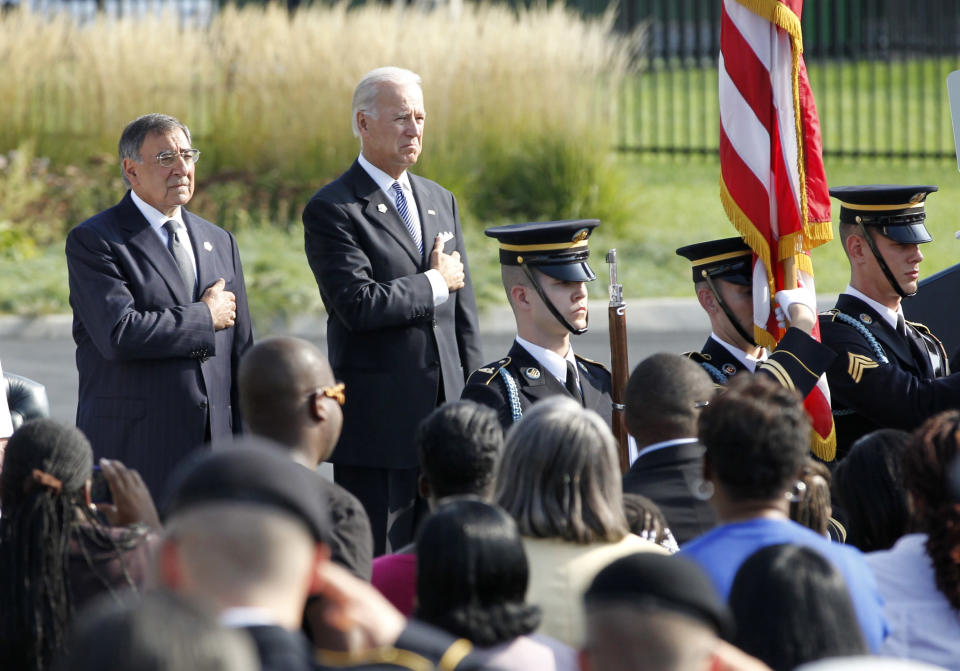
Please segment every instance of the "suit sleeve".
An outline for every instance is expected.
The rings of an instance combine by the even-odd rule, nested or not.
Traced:
[[[131,289],[130,279],[126,277],[114,251],[93,227],[81,226],[71,230],[66,242],[66,253],[71,306],[99,352],[107,360],[123,360],[169,358],[198,358],[200,351],[206,356],[215,355],[215,335],[212,317],[206,305],[202,302],[152,309],[139,309]]]
[[[235,274],[234,292],[236,297],[237,315],[233,329],[233,340],[231,350],[231,395],[232,421],[233,433],[242,433],[242,424],[238,388],[238,371],[241,358],[254,343],[251,317],[246,292],[242,266],[237,243],[233,235],[229,235],[232,253],[232,261]]]
[[[790,328],[767,360],[757,367],[757,372],[771,377],[786,388],[795,389],[804,399],[813,390],[822,374],[826,371],[837,356],[830,348],[820,343],[816,339],[796,328]]]
[[[398,277],[389,275],[389,268],[382,268],[380,263],[375,268],[368,252],[362,245],[356,222],[344,205],[331,203],[314,196],[303,211],[306,254],[328,311],[335,313],[349,330],[360,332],[410,325],[432,319],[434,312],[433,295],[429,280],[424,273],[413,273]]]
[[[821,329],[824,341],[838,354],[828,371],[831,396],[839,403],[884,427],[912,430],[927,418],[941,411],[960,406],[960,373],[926,380],[891,363],[883,363],[877,360],[877,355],[858,332],[849,326],[822,318]]]
[[[450,194],[454,216],[458,249],[464,269],[464,287],[455,292],[456,302],[456,310],[455,314],[457,343],[460,357],[464,370],[464,379],[483,364],[483,355],[480,342],[476,302],[465,247],[464,238],[455,197]]]

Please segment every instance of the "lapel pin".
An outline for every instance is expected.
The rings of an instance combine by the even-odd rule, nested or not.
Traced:
[[[428,215],[436,215],[436,214],[435,210],[431,209],[428,209],[427,211]]]
[[[209,252],[213,250],[213,248],[212,244],[208,241],[204,241],[203,246],[205,250]]]
[[[381,213],[386,213],[387,211],[387,207],[385,204],[381,203],[377,205],[377,210]]]

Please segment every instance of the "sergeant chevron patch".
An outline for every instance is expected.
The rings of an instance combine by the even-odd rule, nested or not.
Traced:
[[[859,383],[862,377],[864,370],[878,367],[880,365],[868,357],[860,354],[848,353],[849,358],[848,373],[855,383]]]

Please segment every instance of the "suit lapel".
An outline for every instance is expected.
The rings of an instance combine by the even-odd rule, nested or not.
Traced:
[[[587,408],[596,410],[600,404],[603,397],[602,390],[602,383],[593,376],[593,371],[577,357],[577,367],[580,380],[581,391],[584,401],[583,405]]]
[[[193,302],[185,287],[175,260],[170,252],[133,202],[129,191],[119,205],[119,226],[128,234],[127,243],[131,250],[135,250],[149,262],[163,279],[177,303],[181,305]]]
[[[393,200],[388,198],[356,160],[344,179],[352,185],[357,200],[363,202],[363,212],[366,219],[386,232],[403,248],[420,269],[424,260],[400,217]],[[426,248],[426,237],[424,243]]]
[[[197,267],[197,292],[198,296],[215,281],[219,279],[215,265],[215,251],[210,241],[204,238],[195,217],[181,207],[181,214],[191,242]]]
[[[521,392],[533,402],[558,395],[563,395],[569,398],[574,399],[564,385],[559,382],[556,378],[519,343],[515,342],[509,353],[511,364]]]
[[[438,204],[435,200],[433,190],[425,186],[424,180],[407,172],[413,190],[421,225],[424,247],[424,253],[428,257],[433,248],[435,238],[441,232],[441,223],[438,215],[439,209]],[[458,241],[452,240],[446,243],[444,250],[447,254],[456,248]]]
[[[837,306],[839,310],[856,320],[868,330],[880,344],[888,357],[895,356],[905,368],[919,372],[926,369],[920,364],[922,370],[918,370],[918,363],[909,342],[893,328],[870,306],[857,298],[843,293],[838,300]]]
[[[710,357],[709,362],[729,378],[740,372],[747,370],[743,363],[736,358],[722,345],[716,341],[713,337],[709,337],[703,348],[702,353]]]

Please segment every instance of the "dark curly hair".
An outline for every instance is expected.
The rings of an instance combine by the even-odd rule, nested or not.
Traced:
[[[920,530],[927,534],[926,551],[932,562],[937,587],[946,597],[954,609],[960,610],[960,500],[956,475],[957,458],[960,453],[960,410],[949,410],[927,420],[913,435],[902,458],[902,471],[905,485],[913,505],[914,522]]]
[[[421,620],[469,640],[479,647],[489,647],[535,631],[541,622],[540,608],[525,603],[529,574],[529,566],[517,526],[512,517],[500,508],[474,498],[447,499],[424,522],[416,542],[417,566],[417,606],[414,615]]]
[[[120,552],[126,548],[125,541],[115,541],[85,506],[85,486],[92,473],[93,458],[91,446],[84,435],[74,427],[48,419],[36,419],[22,425],[9,439],[0,476],[0,576],[0,649],[0,668],[39,671],[48,667],[55,652],[61,649],[73,610],[69,568],[71,541],[82,535],[81,549],[100,548]]]
[[[435,410],[421,422],[415,435],[418,463],[435,499],[457,495],[475,495],[488,498],[492,493],[495,475],[502,455],[504,442],[503,432],[495,411],[486,406],[470,401],[463,400],[446,403]]]
[[[811,425],[798,394],[762,376],[743,373],[734,377],[724,392],[716,397],[701,413],[699,421],[699,439],[706,448],[706,458],[717,481],[721,483],[730,497],[740,500],[769,500],[781,495],[797,477],[809,450]]]

